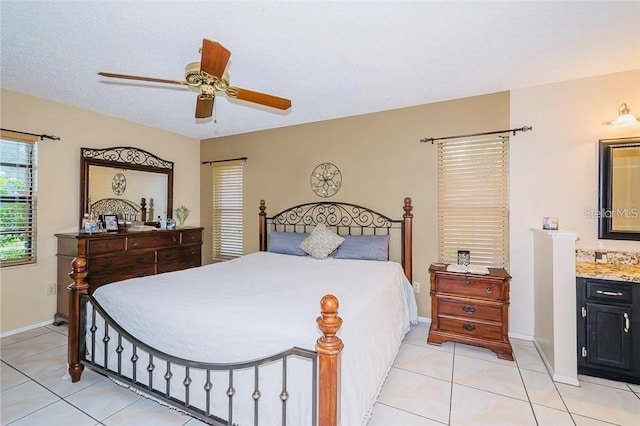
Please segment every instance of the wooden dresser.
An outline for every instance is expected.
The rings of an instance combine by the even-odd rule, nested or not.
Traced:
[[[90,294],[102,285],[131,278],[157,274],[201,266],[202,227],[187,227],[174,230],[158,230],[143,232],[127,232],[88,234],[76,233],[56,234],[58,246],[57,311],[54,320],[55,325],[68,321],[69,294],[66,287],[73,282],[68,274],[72,271],[71,262],[77,257],[85,257],[87,261],[87,279]]]
[[[489,268],[491,275],[481,275],[447,272],[445,265],[430,265],[430,290],[432,309],[431,316],[432,320],[428,337],[428,343],[439,344],[449,341],[484,347],[494,351],[500,359],[513,360],[512,348],[508,339],[508,317],[510,282],[511,278],[504,269]]]

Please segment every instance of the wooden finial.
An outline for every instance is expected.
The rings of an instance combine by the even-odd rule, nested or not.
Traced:
[[[323,297],[321,301],[321,316],[318,317],[316,321],[323,334],[323,336],[318,339],[316,347],[320,346],[321,350],[327,350],[332,353],[337,349],[339,351],[343,348],[343,344],[340,338],[336,336],[336,335],[342,324],[343,320],[338,315],[338,310],[339,304],[338,300],[334,295],[328,294]]]
[[[333,295],[324,295],[321,301],[321,314],[316,321],[323,334],[317,341],[316,345],[319,361],[319,381],[322,385],[319,390],[318,405],[319,413],[319,426],[336,426],[340,424],[340,393],[339,389],[340,377],[340,354],[344,346],[342,340],[336,334],[344,321],[338,315],[339,300]]]
[[[259,207],[260,212],[259,215],[259,251],[267,251],[267,224],[266,209],[266,205],[264,200],[260,200]]]
[[[406,197],[404,200],[404,204],[403,208],[405,212],[402,218],[413,217],[412,212],[413,207],[411,204],[412,201],[410,197]]]

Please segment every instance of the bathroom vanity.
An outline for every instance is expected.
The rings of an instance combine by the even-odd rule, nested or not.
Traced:
[[[588,263],[577,263],[576,295],[577,299],[577,347],[578,373],[593,376],[632,383],[640,384],[640,265],[619,265]]]

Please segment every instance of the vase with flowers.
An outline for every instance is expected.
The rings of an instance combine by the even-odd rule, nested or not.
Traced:
[[[186,220],[190,213],[190,209],[184,206],[181,206],[177,208],[176,207],[175,212],[177,223],[177,227],[179,228],[183,228],[184,226],[185,220]]]

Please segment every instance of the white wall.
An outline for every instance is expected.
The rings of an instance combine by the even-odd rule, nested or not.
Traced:
[[[600,139],[640,135],[640,127],[614,129],[604,123],[617,117],[619,104],[626,102],[634,115],[640,116],[640,69],[626,72],[521,89],[511,90],[511,127],[533,125],[533,131],[519,134],[511,139],[510,164],[510,256],[512,281],[511,292],[510,331],[530,335],[534,333],[533,288],[533,238],[531,228],[540,228],[543,216],[558,217],[560,229],[578,232],[577,248],[596,249],[597,240],[597,220],[584,214],[585,208],[598,209],[598,143]],[[640,242],[607,240],[605,248],[611,250],[640,251]]]
[[[1,291],[1,329],[3,333],[52,320],[56,310],[56,297],[47,295],[47,286],[57,282],[56,240],[54,233],[76,231],[79,223],[80,147],[94,147],[133,146],[144,149],[160,157],[174,162],[174,206],[185,205],[191,207],[192,213],[187,225],[199,225],[200,180],[199,173],[199,140],[123,120],[3,89],[1,93],[1,105],[0,116],[3,128],[19,131],[49,134],[59,136],[61,141],[45,140],[39,143],[38,178],[37,264],[0,269]]]

